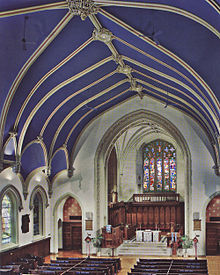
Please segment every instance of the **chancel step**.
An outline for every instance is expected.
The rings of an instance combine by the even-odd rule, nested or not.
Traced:
[[[121,245],[117,248],[118,255],[137,255],[160,256],[171,256],[171,250],[167,245],[166,241],[164,242],[145,242],[129,241],[131,242],[126,241]]]

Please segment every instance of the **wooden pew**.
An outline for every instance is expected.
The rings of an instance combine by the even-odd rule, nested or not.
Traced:
[[[102,263],[84,262],[79,265],[76,266],[81,266],[86,267],[84,266],[93,267],[97,267],[105,269],[108,269],[109,273],[109,275],[114,275],[115,273],[115,269],[113,263],[109,263],[105,264],[104,262],[104,264]],[[48,264],[44,264],[43,266],[52,267],[58,267],[67,268],[67,269],[73,266],[73,263],[46,263]],[[78,263],[80,263],[79,261]]]
[[[89,258],[72,257],[57,257],[56,260],[51,260],[51,262],[55,262],[53,261],[59,262],[63,261],[64,263],[75,262],[81,260],[86,260],[86,262],[90,262],[97,263],[101,262],[106,264],[109,263],[113,263],[115,267],[115,272],[118,272],[118,270],[121,270],[121,262],[120,258],[95,258],[87,257]]]

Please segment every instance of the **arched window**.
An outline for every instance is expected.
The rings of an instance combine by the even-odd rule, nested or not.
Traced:
[[[13,192],[14,190],[11,191],[9,187],[8,192],[5,192],[2,198],[1,205],[1,227],[2,231],[1,238],[1,244],[4,245],[15,243],[17,242],[17,202],[16,197],[15,197]]]
[[[144,147],[143,158],[143,170],[144,174],[143,179],[143,192],[161,192],[176,191],[176,151],[175,147],[171,144],[165,141],[161,140],[156,140],[151,142]]]
[[[3,198],[2,203],[2,244],[10,243],[12,240],[12,229],[13,221],[12,223],[13,217],[12,217],[13,215],[12,202],[9,196],[7,195],[6,194]]]
[[[41,235],[43,234],[43,204],[42,199],[39,193],[36,193],[36,194],[33,201],[33,228],[34,236]]]

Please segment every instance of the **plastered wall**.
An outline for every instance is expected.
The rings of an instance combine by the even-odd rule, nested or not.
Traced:
[[[49,198],[49,205],[45,210],[44,218],[45,226],[44,237],[51,236],[51,252],[58,252],[58,219],[63,220],[63,206],[67,198],[71,196],[78,201],[82,211],[82,239],[84,240],[88,233],[95,237],[97,227],[97,181],[95,172],[95,155],[100,142],[103,136],[110,127],[117,121],[124,116],[136,110],[145,109],[156,113],[167,119],[180,131],[186,142],[190,151],[191,163],[191,169],[189,172],[191,176],[191,182],[188,182],[189,187],[188,220],[189,236],[194,238],[195,234],[199,235],[199,244],[198,255],[205,255],[205,230],[206,208],[213,194],[220,192],[220,177],[216,176],[213,169],[214,163],[213,161],[211,147],[206,137],[200,127],[190,118],[186,116],[169,106],[164,109],[164,105],[146,97],[141,100],[136,97],[101,115],[89,125],[80,137],[73,156],[74,160],[73,165],[75,169],[74,174],[72,178],[68,178],[66,170],[53,181],[53,192],[51,198]],[[33,222],[32,212],[29,208],[30,195],[33,189],[36,184],[40,185],[48,192],[48,186],[46,180],[43,176],[36,179],[37,175],[30,180],[27,199],[24,201],[22,186],[20,179],[11,171],[8,176],[6,170],[0,174],[0,191],[8,184],[14,185],[21,194],[23,201],[23,209],[18,214],[18,227],[20,230],[21,224],[21,216],[24,214],[30,214],[30,232],[23,234],[19,229],[19,234],[18,245],[24,245],[34,241],[32,224]],[[134,192],[139,192],[136,181],[137,177],[136,173],[137,147],[132,151],[128,152],[128,157],[124,164],[123,176],[126,177],[126,174],[133,175],[129,180],[130,184],[129,188],[125,189],[125,181],[121,180],[122,186],[118,186],[119,193],[121,198],[126,199]],[[103,180],[100,184],[100,209],[101,214],[98,218],[101,220],[100,225],[104,225],[107,220],[107,206],[106,208],[107,195],[106,176],[104,172]],[[193,231],[193,213],[198,211],[202,222],[202,231]],[[85,229],[86,212],[93,212],[93,230],[87,231]],[[185,179],[181,176],[177,189],[184,198],[185,187]],[[101,171],[105,171],[105,161],[101,162]],[[83,240],[83,253],[86,253],[86,246]],[[181,165],[181,158],[176,165]],[[181,175],[181,170],[178,176]]]

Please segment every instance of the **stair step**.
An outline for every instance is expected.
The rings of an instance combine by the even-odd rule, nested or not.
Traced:
[[[118,255],[144,255],[151,256],[149,255],[156,256],[160,256],[164,255],[169,256],[171,255],[171,249],[169,248],[167,248],[166,242],[138,242],[133,240],[131,241],[126,241],[116,250],[118,251]]]

